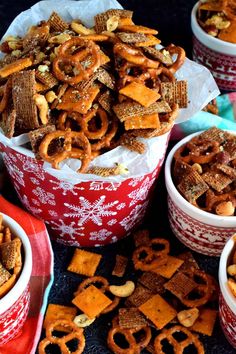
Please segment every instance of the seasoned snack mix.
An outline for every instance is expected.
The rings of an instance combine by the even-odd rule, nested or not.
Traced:
[[[15,137],[23,133],[28,133],[31,147],[37,159],[49,162],[54,168],[59,169],[61,162],[69,158],[76,158],[82,162],[78,172],[96,174],[102,176],[116,175],[125,171],[119,168],[89,169],[90,163],[95,157],[120,145],[142,155],[146,148],[144,142],[138,139],[158,136],[170,131],[178,114],[179,108],[187,107],[187,81],[177,81],[174,75],[185,61],[185,50],[173,44],[161,49],[155,47],[161,41],[155,36],[159,33],[154,29],[133,24],[132,11],[116,9],[112,9],[94,16],[95,26],[89,29],[78,19],[68,23],[54,11],[49,18],[30,27],[24,37],[10,36],[6,37],[0,47],[4,55],[0,62],[0,110],[1,118],[0,125],[5,135],[9,138]]]

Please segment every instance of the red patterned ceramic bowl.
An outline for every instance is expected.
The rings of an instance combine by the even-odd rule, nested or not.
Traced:
[[[235,247],[235,235],[233,235],[227,242],[223,250],[220,258],[219,273],[220,294],[219,305],[219,314],[221,326],[226,337],[233,347],[236,349],[236,299],[231,292],[227,284],[227,270],[228,262],[230,261],[230,257],[232,252]]]
[[[198,3],[196,3],[192,10],[191,19],[191,26],[193,34],[193,59],[199,63],[203,65],[209,69],[214,77],[220,89],[230,91],[236,90],[236,44],[230,43],[211,36],[206,33],[199,25],[196,18],[196,14],[198,6]]]
[[[18,223],[8,216],[2,213],[3,217],[3,223],[11,229],[12,234],[18,237],[22,240],[23,248],[23,267],[20,275],[16,283],[13,287],[4,297],[0,299],[0,345],[3,345],[12,339],[18,334],[22,327],[26,319],[28,313],[29,307],[30,294],[29,289],[29,282],[31,274],[32,268],[32,253],[30,243],[28,238],[26,234],[22,228]]]
[[[51,237],[66,245],[80,246],[84,247],[101,246],[114,242],[129,234],[142,220],[145,214],[154,183],[160,171],[164,159],[169,138],[169,132],[158,138],[158,148],[155,152],[155,165],[151,172],[134,178],[126,178],[120,182],[114,182],[115,179],[83,181],[75,185],[71,184],[69,178],[59,179],[53,176],[44,170],[41,161],[36,160],[33,153],[25,155],[26,149],[20,147],[18,152],[11,147],[0,143],[3,159],[18,195],[24,206],[35,216],[45,221]],[[133,161],[138,165],[138,157]]]
[[[210,256],[220,256],[222,250],[230,235],[236,232],[236,216],[228,216],[228,217],[211,214],[196,207],[189,203],[178,191],[173,182],[171,172],[171,168],[174,154],[177,149],[195,136],[200,133],[195,133],[186,137],[176,144],[167,156],[165,167],[165,181],[168,194],[168,215],[171,228],[173,232],[181,242],[194,251]]]

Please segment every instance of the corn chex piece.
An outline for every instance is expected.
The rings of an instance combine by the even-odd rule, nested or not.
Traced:
[[[152,114],[132,117],[126,120],[124,123],[125,130],[140,129],[159,129],[160,127],[160,122],[158,113],[154,113]]]
[[[0,261],[0,286],[6,282],[11,276],[11,275],[8,271],[1,263]]]
[[[83,275],[90,276],[94,276],[95,273],[100,261],[102,257],[101,255],[91,252],[83,250],[77,248],[75,251],[71,261],[67,269],[67,270]]]
[[[50,17],[49,16],[48,22],[50,26],[51,31],[60,32],[64,32],[67,28],[68,30],[69,25],[60,17],[58,13],[54,12],[53,11]]]
[[[16,276],[14,273],[4,284],[0,286],[0,299],[11,290],[11,289],[14,285],[16,281]]]
[[[149,300],[140,306],[139,305],[139,309],[148,319],[152,321],[157,328],[157,329],[161,329],[167,325],[167,324],[175,318],[177,313],[175,309],[158,294],[155,294],[157,295],[152,296]]]
[[[149,107],[152,103],[156,102],[160,97],[159,93],[147,87],[143,84],[134,81],[129,84],[123,88],[119,90],[119,93],[128,97],[139,103],[143,106],[145,107]]]
[[[132,308],[120,308],[119,310],[118,319],[119,323],[119,327],[129,329],[131,329],[145,326],[147,325],[147,321],[142,313],[135,307],[130,307]]]
[[[162,98],[166,101],[171,105],[175,103],[179,104],[179,108],[186,108],[188,104],[187,83],[187,81],[183,80],[178,80],[180,81],[170,82],[162,82],[161,85],[161,90]]]
[[[165,263],[157,267],[156,269],[152,270],[153,272],[158,274],[164,277],[165,278],[170,279],[173,275],[184,262],[184,261],[178,258],[168,255],[167,254]]]
[[[21,240],[18,238],[16,238],[11,241],[2,243],[0,246],[0,251],[2,263],[3,264],[5,268],[9,270],[14,268],[17,262],[21,256]]]
[[[104,309],[112,303],[112,301],[100,290],[93,285],[91,285],[77,295],[71,302],[75,305],[84,313],[90,318],[94,318],[100,314]]]
[[[125,304],[128,308],[129,306],[133,307],[138,307],[144,303],[153,296],[153,293],[148,289],[140,285],[137,285],[133,293],[129,296],[125,302]]]
[[[209,189],[209,187],[205,181],[203,179],[197,172],[193,170],[193,171],[186,176],[185,177],[177,186],[178,189],[187,200],[191,203],[192,203]]]
[[[124,256],[117,254],[116,256],[115,265],[112,272],[112,275],[114,275],[118,277],[124,277],[122,276],[126,273],[125,272],[128,262],[128,258]]]
[[[201,308],[200,311],[199,316],[192,326],[190,327],[189,328],[189,329],[205,335],[211,336],[213,331],[218,311],[208,308]]]
[[[51,323],[56,321],[57,320],[61,319],[65,320],[72,321],[76,315],[77,311],[77,308],[75,307],[67,306],[56,304],[49,304],[46,312],[43,324],[43,328],[45,328]],[[63,330],[64,327],[57,326],[56,329],[57,331]]]
[[[211,187],[215,190],[219,192],[220,192],[232,182],[232,179],[230,178],[222,172],[213,170],[210,170],[201,175],[202,179]]]
[[[171,292],[173,294],[180,299],[186,297],[191,291],[197,287],[197,285],[195,281],[194,281],[183,273],[182,272],[178,272],[166,283],[164,284],[164,288]]]
[[[166,283],[166,279],[162,276],[158,274],[151,272],[144,272],[138,280],[138,281],[141,285],[146,287],[148,289],[154,294],[161,294],[165,292],[164,284]]]

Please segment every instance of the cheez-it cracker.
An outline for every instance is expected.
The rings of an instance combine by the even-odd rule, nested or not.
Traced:
[[[102,256],[98,254],[87,251],[82,250],[80,249],[76,249],[73,256],[71,261],[67,269],[67,270],[83,275],[89,276],[93,276],[95,273],[100,261]]]
[[[67,320],[73,320],[76,315],[77,311],[77,308],[75,307],[61,305],[55,304],[49,304],[47,309],[43,324],[43,328],[45,328],[51,323],[55,322],[55,321],[60,319]],[[59,330],[62,328],[58,327],[57,326],[57,330]]]

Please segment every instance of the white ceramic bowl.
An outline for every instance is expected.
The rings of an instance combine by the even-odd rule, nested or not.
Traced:
[[[236,235],[233,235],[227,242],[223,250],[220,258],[219,273],[220,295],[219,304],[220,323],[226,337],[233,347],[236,348],[236,299],[231,292],[227,284],[227,267],[229,264],[230,259],[233,249],[235,249],[236,241]]]
[[[2,298],[0,300],[0,345],[4,344],[15,337],[18,333],[22,327],[26,319],[28,313],[29,307],[29,301],[30,297],[29,288],[29,282],[31,274],[32,268],[32,255],[31,246],[28,238],[25,232],[21,226],[15,221],[10,217],[2,213],[3,217],[3,224],[9,227],[13,235],[18,237],[21,239],[23,247],[23,266],[19,277],[12,289]]]
[[[236,90],[236,44],[224,41],[207,34],[199,25],[196,16],[197,10],[199,2],[195,4],[192,10],[191,17],[191,26],[193,34],[193,59],[201,64],[205,66],[210,70],[214,77],[220,89],[229,91],[230,90]]]
[[[170,225],[173,232],[180,241],[188,247],[197,252],[211,256],[220,256],[222,250],[227,240],[232,234],[236,232],[236,216],[228,216],[228,217],[216,215],[199,209],[188,202],[178,191],[173,182],[171,172],[171,168],[174,154],[177,149],[184,144],[200,133],[200,132],[187,136],[174,146],[172,150],[168,154],[165,165],[165,181],[168,194],[168,212]]]

